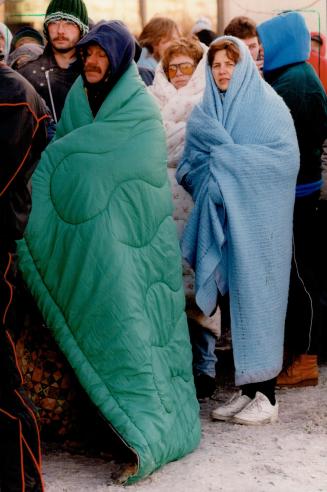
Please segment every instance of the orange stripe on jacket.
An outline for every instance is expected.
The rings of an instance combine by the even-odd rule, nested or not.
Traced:
[[[34,130],[32,135],[32,139],[33,139],[36,133],[39,128],[41,121],[42,121],[49,118],[49,115],[44,115],[40,118],[38,118],[30,106],[28,102],[23,102],[21,103],[0,103],[0,107],[16,107],[25,106],[29,110],[36,122],[36,126]],[[17,175],[23,166],[31,150],[32,144],[31,144],[18,167],[8,182],[4,187],[2,191],[0,191],[0,197],[3,195]]]
[[[8,281],[7,276],[8,273],[12,262],[12,257],[10,253],[8,253],[9,257],[9,260],[7,265],[6,268],[3,279],[4,281],[7,285],[9,289],[9,300],[4,312],[2,320],[2,324],[5,325],[6,317],[10,306],[12,302],[13,296],[13,288],[12,284]]]

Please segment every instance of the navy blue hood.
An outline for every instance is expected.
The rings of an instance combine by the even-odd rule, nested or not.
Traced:
[[[135,53],[135,40],[124,24],[120,21],[112,20],[114,21],[102,21],[95,25],[91,31],[77,44],[77,53],[79,58],[83,61],[83,53],[90,44],[98,44],[105,52],[109,60],[109,69],[107,75],[99,82],[95,84],[88,83],[83,72],[84,85],[87,88],[89,101],[94,117],[104,101],[114,86],[129,67],[133,61]]]
[[[96,43],[106,52],[110,62],[110,77],[118,80],[123,73],[127,70],[134,58],[135,50],[135,40],[124,24],[119,21],[114,20],[112,21],[102,21],[95,26],[77,45],[77,50],[82,49],[86,49],[88,45]]]
[[[310,50],[310,34],[302,15],[297,12],[293,11],[276,16],[264,22],[257,26],[257,30],[259,37],[264,49],[264,65],[263,70],[266,72],[280,68],[284,66],[305,61],[309,58]]]

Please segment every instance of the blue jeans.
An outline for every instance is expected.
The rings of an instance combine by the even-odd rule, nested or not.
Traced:
[[[193,356],[193,369],[194,375],[205,374],[211,377],[216,377],[216,366],[217,358],[215,354],[216,338],[209,330],[190,322],[189,325]]]

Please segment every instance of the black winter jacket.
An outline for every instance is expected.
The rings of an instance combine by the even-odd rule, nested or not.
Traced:
[[[42,100],[31,85],[20,75],[7,66],[0,65],[0,146],[1,150],[0,165],[0,246],[18,239],[22,238],[31,208],[31,190],[30,179],[42,151],[46,147],[47,140],[45,120],[49,118]]]
[[[52,51],[51,45],[47,45],[43,53],[39,58],[24,65],[18,72],[26,78],[30,82],[45,101],[49,109],[51,109],[53,117],[56,116],[56,120],[59,121],[67,94],[74,82],[81,72],[81,64],[77,61],[73,63],[66,69],[59,67],[56,61]],[[54,113],[49,88],[49,83],[51,90],[56,115]],[[48,73],[48,81],[45,74]]]

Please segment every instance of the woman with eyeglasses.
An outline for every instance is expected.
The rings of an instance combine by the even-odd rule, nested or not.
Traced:
[[[193,205],[192,197],[176,182],[175,174],[177,165],[182,156],[185,140],[185,133],[187,121],[195,105],[201,101],[205,85],[205,62],[204,55],[208,48],[195,40],[181,39],[172,43],[165,51],[161,62],[157,68],[153,84],[149,89],[156,100],[160,108],[166,133],[168,152],[168,172],[172,190],[174,206],[174,217],[180,238]],[[196,390],[199,399],[203,399],[212,395],[216,387],[215,380],[215,369],[216,361],[215,350],[216,338],[220,330],[220,314],[219,310],[210,318],[203,315],[195,305],[194,296],[194,272],[185,261],[183,267],[184,286],[187,304],[187,310],[194,356],[193,360]]]
[[[167,136],[169,168],[175,168],[182,155],[184,144],[186,122],[193,108],[201,99],[205,85],[204,66],[204,60],[201,62],[206,47],[198,42],[181,38],[182,39],[173,42],[165,51],[161,62],[157,68],[152,86],[149,89],[159,105],[162,114]]]
[[[185,229],[182,241],[183,255],[195,270],[197,306],[208,316],[214,311],[222,296],[228,292],[230,300],[231,326],[236,385],[241,389],[230,401],[212,411],[212,419],[252,425],[273,422],[278,418],[278,404],[275,398],[276,378],[282,367],[284,330],[291,263],[292,223],[296,181],[299,165],[299,151],[292,117],[284,102],[261,77],[246,45],[237,38],[226,36],[213,41],[208,51],[206,70],[207,82],[202,101],[196,106],[189,120],[184,154],[176,174],[178,182],[192,195],[194,206]]]

